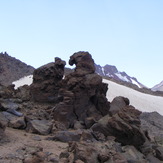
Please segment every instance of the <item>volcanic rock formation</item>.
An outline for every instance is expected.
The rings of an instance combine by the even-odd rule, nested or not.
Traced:
[[[76,66],[75,71],[66,76],[64,80],[62,82],[62,87],[60,90],[60,94],[63,98],[63,102],[62,100],[54,109],[54,119],[64,124],[66,128],[73,127],[75,123],[75,121],[79,121],[82,125],[87,126],[87,123],[91,118],[92,124],[97,121],[103,116],[109,113],[109,103],[106,98],[107,85],[103,83],[102,82],[102,77],[96,74],[95,71],[94,62],[91,56],[88,52],[77,52],[79,53],[75,53],[71,56],[69,61],[70,65],[71,65],[75,64]]]
[[[66,63],[67,62],[63,61],[59,58],[55,58],[55,62],[50,63],[39,68],[34,71],[33,76],[33,83],[31,86],[31,92],[32,98],[34,101],[41,102],[56,102],[58,93],[58,91],[60,88],[60,81],[62,80],[64,73],[64,67]]]

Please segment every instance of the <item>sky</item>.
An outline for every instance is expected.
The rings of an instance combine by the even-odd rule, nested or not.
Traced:
[[[88,51],[92,56],[96,64],[103,66],[107,64],[116,66],[119,71],[124,71],[129,75],[137,78],[139,82],[140,82],[148,87],[152,87],[163,80],[162,72],[163,68],[163,0],[6,0],[0,0],[0,52],[6,52],[11,56],[16,58],[36,68],[53,61],[55,57],[59,57],[67,62],[72,54],[79,51]]]

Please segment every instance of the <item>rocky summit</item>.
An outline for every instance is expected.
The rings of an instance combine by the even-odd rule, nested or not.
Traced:
[[[106,97],[106,93],[108,89],[109,85],[102,82],[102,77],[95,73],[94,61],[91,55],[87,52],[80,51],[70,56],[69,64],[76,66],[74,71],[64,76],[64,71],[65,61],[56,57],[54,62],[45,65],[35,70],[33,74],[33,82],[31,86],[23,86],[15,90],[13,85],[6,87],[0,84],[0,143],[1,147],[0,158],[0,162],[29,163],[106,163],[155,163],[163,162],[163,137],[159,133],[159,140],[156,133],[158,130],[163,131],[161,126],[162,118],[160,115],[156,114],[153,115],[142,113],[130,105],[130,100],[124,97],[120,96],[109,102]],[[4,149],[8,149],[7,153]],[[19,136],[19,139],[15,138]]]

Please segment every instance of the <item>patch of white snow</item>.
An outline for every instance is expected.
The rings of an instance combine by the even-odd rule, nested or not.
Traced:
[[[131,78],[132,83],[136,85],[140,88],[142,87],[136,82],[136,81]]]
[[[122,76],[120,73],[116,73],[114,74],[120,78],[120,79],[124,81],[129,82],[129,81],[126,76]]]
[[[117,96],[121,96],[126,97],[130,100],[130,104],[134,106],[137,109],[143,112],[151,112],[156,111],[160,114],[163,115],[163,97],[151,95],[142,93],[127,87],[105,79],[103,79],[103,82],[108,84],[107,100],[111,101]]]
[[[31,85],[33,81],[33,75],[28,75],[30,76],[26,76],[22,78],[21,78],[18,80],[13,82],[12,84],[16,85],[15,86],[14,88],[16,89],[21,86],[26,85]]]
[[[103,75],[105,75],[104,68],[102,66],[102,71]]]

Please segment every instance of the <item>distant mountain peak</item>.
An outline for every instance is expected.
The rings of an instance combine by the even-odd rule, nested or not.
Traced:
[[[159,84],[155,85],[152,89],[154,91],[163,91],[163,82],[162,80]]]
[[[129,76],[126,72],[120,72],[116,67],[116,66],[106,64],[105,66],[102,66],[95,64],[96,69],[96,73],[102,76],[111,78],[115,80],[120,81],[126,82],[136,85],[140,88],[147,87],[142,84],[134,77]]]

